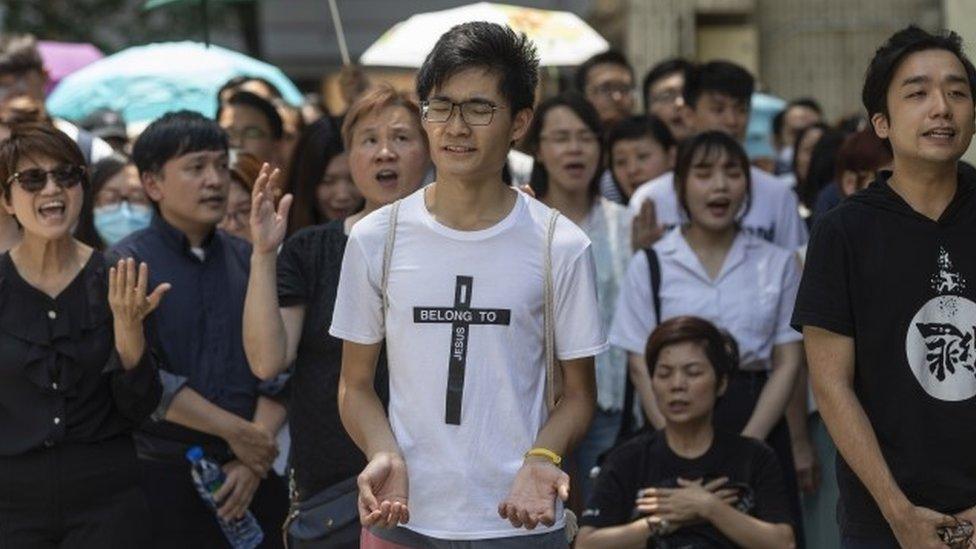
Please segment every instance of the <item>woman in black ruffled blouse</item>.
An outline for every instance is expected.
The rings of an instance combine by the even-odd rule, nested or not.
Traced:
[[[109,267],[103,254],[73,239],[72,231],[84,206],[87,180],[82,153],[70,138],[53,127],[29,125],[16,128],[0,148],[0,181],[3,210],[16,218],[23,231],[22,241],[0,257],[0,547],[67,547],[132,548],[145,541],[148,508],[138,486],[138,472],[131,430],[149,417],[159,402],[161,391],[155,361],[146,344],[142,320],[155,309],[169,285],[162,285],[147,296],[147,267],[128,262]]]

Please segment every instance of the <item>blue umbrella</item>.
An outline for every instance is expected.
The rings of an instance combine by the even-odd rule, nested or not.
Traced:
[[[228,49],[191,42],[174,42],[147,45],[127,49],[91,64],[65,78],[47,99],[47,108],[52,115],[71,120],[77,120],[96,109],[105,107],[122,112],[127,121],[135,124],[148,123],[168,111],[187,109],[209,116],[214,116],[217,108],[217,92],[226,81],[236,76],[252,76],[266,78],[281,91],[285,100],[294,105],[300,104],[302,97],[300,92],[281,70],[274,66]]]

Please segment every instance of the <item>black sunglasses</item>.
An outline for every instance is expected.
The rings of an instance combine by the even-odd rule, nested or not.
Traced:
[[[7,179],[6,184],[11,185],[16,181],[26,192],[35,193],[40,191],[46,186],[49,176],[59,186],[64,189],[72,188],[84,181],[86,171],[85,167],[76,165],[63,165],[50,170],[44,170],[40,168],[33,168],[14,173]]]

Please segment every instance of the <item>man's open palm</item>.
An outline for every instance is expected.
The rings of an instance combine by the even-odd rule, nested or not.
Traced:
[[[500,516],[510,521],[514,527],[533,529],[539,524],[551,527],[555,522],[555,500],[558,496],[562,501],[567,501],[569,494],[569,476],[552,463],[540,461],[531,461],[524,464],[517,474],[509,493],[505,500],[499,504],[498,511]]]
[[[361,523],[365,526],[379,525],[387,529],[409,521],[408,498],[408,478],[406,465],[401,457],[389,454],[379,454],[370,461],[358,478],[359,495],[358,504]]]

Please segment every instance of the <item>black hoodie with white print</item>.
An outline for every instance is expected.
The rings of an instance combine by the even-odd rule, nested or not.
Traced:
[[[956,513],[976,505],[976,329],[976,179],[970,169],[960,169],[956,195],[937,222],[913,210],[887,183],[890,172],[882,172],[876,181],[825,215],[813,231],[792,321],[794,327],[814,326],[855,339],[854,389],[876,434],[884,457],[899,486],[913,504],[948,513]],[[838,513],[842,534],[850,536],[890,537],[891,531],[871,496],[838,453],[837,472],[840,495]]]

